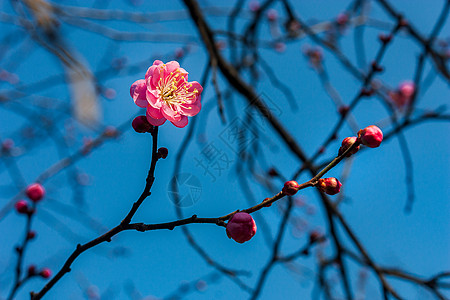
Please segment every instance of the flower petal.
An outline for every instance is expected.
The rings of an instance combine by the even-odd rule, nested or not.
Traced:
[[[166,73],[167,75],[171,73],[176,71],[176,70],[180,68],[180,66],[178,62],[176,61],[171,61],[167,63],[166,62],[165,68],[167,73]]]
[[[146,85],[145,80],[141,79],[136,81],[131,85],[130,90],[130,94],[134,101],[136,105],[143,108],[147,107],[148,103],[147,99],[145,95],[146,95],[147,86]]]
[[[153,107],[158,109],[161,108],[163,101],[160,97],[155,96],[155,93],[157,93],[157,91],[149,91],[147,88],[146,93],[146,98],[149,104]]]
[[[147,114],[153,118],[156,119],[160,119],[165,117],[161,114],[160,109],[155,108],[149,105],[147,108]]]
[[[165,118],[157,119],[156,119],[152,117],[148,114],[148,112],[147,110],[146,116],[149,123],[154,126],[159,126],[165,123],[166,119]]]
[[[176,122],[180,120],[181,116],[177,111],[172,110],[172,108],[168,105],[165,103],[163,103],[160,111],[165,118],[172,122]]]
[[[181,119],[178,121],[171,121],[171,123],[177,127],[181,128],[185,127],[188,123],[188,118],[185,116],[181,116]]]
[[[191,104],[186,104],[188,103],[179,106],[178,111],[183,115],[192,117],[193,116],[197,115],[201,109],[201,96],[198,96],[198,100]]]

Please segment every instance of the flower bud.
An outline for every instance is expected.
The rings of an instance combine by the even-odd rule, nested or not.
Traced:
[[[255,223],[253,219],[250,214],[243,212],[239,212],[234,214],[228,222],[226,228],[226,232],[228,237],[234,240],[239,243],[243,243],[251,239],[255,235],[257,228]]]
[[[374,148],[379,147],[383,139],[383,135],[382,131],[376,126],[372,125],[358,131],[358,139],[362,144],[371,148]]]
[[[278,12],[274,9],[269,9],[267,12],[267,19],[271,22],[273,22],[277,20],[278,16]]]
[[[348,23],[349,19],[347,14],[345,13],[341,13],[337,16],[336,23],[341,26],[344,26]]]
[[[350,108],[349,106],[343,105],[341,106],[340,106],[338,110],[339,114],[343,116],[347,115],[348,111],[349,113]]]
[[[392,39],[393,36],[392,35],[380,34],[379,37],[378,37],[381,42],[385,44],[389,43]]]
[[[34,239],[36,236],[36,232],[34,231],[29,231],[27,235],[27,239],[30,240]]]
[[[23,214],[27,214],[28,212],[29,211],[27,202],[24,200],[19,200],[19,201],[15,203],[15,208],[18,213]]]
[[[133,129],[138,133],[143,133],[150,132],[152,128],[152,126],[148,121],[146,117],[146,116],[141,115],[143,116],[138,116],[133,119],[132,124]]]
[[[327,194],[332,195],[334,195],[340,192],[340,188],[342,185],[338,180],[337,178],[331,177],[332,178],[319,179],[317,186],[319,189]]]
[[[415,91],[415,86],[414,82],[408,81],[404,81],[406,82],[401,83],[399,87],[399,91],[401,95],[408,99],[412,97]]]
[[[340,148],[338,154],[340,156],[356,142],[357,142],[357,137],[348,137],[343,140]],[[350,157],[351,155],[357,153],[360,148],[359,144],[358,146],[354,148],[348,153],[347,153],[346,157]]]
[[[314,230],[310,232],[309,236],[309,240],[310,244],[312,244],[320,240],[323,236],[319,231],[315,230]]]
[[[279,175],[278,171],[276,169],[272,167],[272,168],[269,169],[267,173],[270,177],[278,177]]]
[[[375,72],[381,72],[385,69],[383,67],[379,65],[376,61],[373,61],[371,65],[372,66],[372,70]]]
[[[286,181],[282,190],[283,193],[289,196],[295,195],[298,191],[299,187],[299,184],[295,181]]]
[[[39,275],[44,278],[46,279],[50,277],[51,277],[52,274],[50,269],[48,268],[44,268],[40,271]]]
[[[158,149],[158,153],[161,158],[163,159],[167,158],[168,154],[168,149],[164,147],[162,147]]]
[[[40,201],[44,196],[45,194],[45,190],[42,185],[38,183],[34,183],[34,184],[29,185],[26,190],[26,194],[31,201],[36,202]]]
[[[36,274],[36,266],[34,265],[30,265],[28,268],[27,272],[28,276],[32,276]]]

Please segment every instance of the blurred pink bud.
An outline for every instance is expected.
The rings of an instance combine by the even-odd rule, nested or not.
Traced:
[[[399,91],[403,96],[407,98],[411,98],[413,95],[415,91],[415,86],[413,82],[409,81],[404,81],[406,82],[401,83],[399,87]]]
[[[375,61],[373,61],[371,65],[372,66],[372,70],[375,72],[383,72],[384,70],[384,68]]]
[[[136,116],[132,122],[132,126],[135,131],[139,133],[144,133],[149,132],[152,130],[152,126],[148,121],[146,117],[146,116],[141,115],[143,116]]]
[[[281,53],[285,51],[286,49],[286,44],[281,42],[276,42],[278,43],[275,43],[274,47],[277,52]]]
[[[254,1],[256,0],[252,1],[249,4],[249,9],[253,12],[255,12],[259,10],[260,9],[260,5],[259,1]]]
[[[24,200],[19,200],[19,201],[15,203],[15,208],[18,213],[23,214],[27,214],[29,211],[27,202]]]
[[[316,230],[314,230],[310,232],[309,237],[309,241],[311,244],[316,242],[323,237],[323,234],[320,232]]]
[[[178,59],[182,58],[184,56],[184,52],[183,48],[177,48],[175,51],[175,57]]]
[[[348,137],[343,140],[340,148],[338,154],[339,155],[343,154],[346,150],[350,148],[356,141],[357,143],[357,137]],[[358,146],[354,148],[348,153],[347,153],[346,157],[350,157],[351,155],[357,153],[360,148],[359,144]]]
[[[374,148],[379,147],[383,139],[383,134],[381,130],[376,126],[372,125],[358,131],[358,139],[362,144],[371,148]]]
[[[117,93],[116,92],[115,90],[111,88],[108,88],[103,91],[103,96],[108,99],[111,100],[115,98]]]
[[[167,158],[168,154],[168,149],[164,147],[162,147],[158,149],[158,153],[162,159],[163,159]]]
[[[392,40],[392,35],[390,35],[380,34],[379,36],[379,40],[383,43],[387,44],[388,43]]]
[[[46,279],[51,277],[52,274],[50,269],[48,268],[44,268],[40,271],[39,275],[44,278]]]
[[[243,243],[251,239],[255,235],[257,228],[255,223],[253,219],[250,214],[242,212],[237,212],[239,213],[234,214],[228,222],[226,228],[226,232],[228,237],[234,240],[239,243]]]
[[[371,88],[362,88],[360,92],[362,97],[363,96],[369,97],[374,94],[375,91]]]
[[[198,291],[205,291],[207,289],[207,285],[206,281],[202,280],[200,280],[196,282],[195,287]]]
[[[216,48],[220,51],[225,49],[227,45],[225,41],[221,40],[217,41],[215,44]]]
[[[332,177],[329,178],[321,179],[320,178],[317,184],[317,186],[319,189],[327,194],[332,195],[334,195],[340,192],[340,189],[342,185],[336,178]]]
[[[31,201],[36,202],[40,201],[44,196],[45,194],[45,190],[42,185],[38,183],[34,183],[34,184],[29,185],[26,190],[26,194]]]
[[[347,14],[345,13],[340,13],[337,17],[336,21],[338,25],[342,26],[346,25],[349,19]]]
[[[278,177],[279,175],[278,171],[276,169],[272,167],[272,168],[269,169],[267,173],[270,177]]]
[[[278,16],[278,12],[274,9],[269,9],[267,12],[267,19],[271,22],[273,22],[277,20]]]
[[[343,105],[341,106],[340,106],[338,110],[339,114],[342,114],[340,115],[344,116],[349,112],[350,108],[349,106]]]
[[[287,30],[289,37],[297,37],[300,35],[302,26],[301,27],[301,23],[297,20],[292,18],[285,23],[286,32]]]
[[[36,274],[36,267],[35,265],[31,265],[28,267],[27,274],[28,272],[28,276],[32,276]]]
[[[107,137],[113,138],[118,136],[119,132],[116,127],[112,126],[107,126],[104,130],[103,135]]]
[[[298,192],[299,188],[299,184],[295,181],[291,180],[293,181],[289,181],[285,182],[284,186],[282,190],[283,193],[289,196],[295,195]]]
[[[34,231],[29,231],[27,235],[27,239],[30,240],[34,239],[36,236],[36,232]]]
[[[14,141],[12,139],[6,138],[8,139],[4,139],[2,143],[2,150],[6,152],[9,152],[14,146]]]

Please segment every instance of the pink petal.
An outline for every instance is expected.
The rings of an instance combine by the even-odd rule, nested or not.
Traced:
[[[201,109],[201,96],[199,96],[197,100],[194,103],[190,104],[184,104],[178,108],[178,111],[183,115],[192,117],[193,116],[197,115]]]
[[[172,122],[176,122],[180,120],[181,119],[181,115],[177,112],[173,110],[165,103],[163,105],[162,103],[161,109],[160,111],[165,118]]]
[[[189,88],[188,91],[193,92],[196,88],[198,91],[199,96],[202,93],[203,89],[203,88],[197,81],[193,81],[188,83],[189,84]]]
[[[150,77],[152,76],[154,71],[157,67],[156,65],[153,65],[149,67],[145,75],[145,79],[148,85],[149,76]]]
[[[165,68],[163,64],[160,64],[154,68],[153,73],[150,80],[150,76],[148,79],[150,82],[152,86],[152,88],[156,88],[159,84],[161,78],[162,81],[167,76],[165,73]]]
[[[143,108],[147,107],[148,104],[147,99],[145,95],[146,95],[147,86],[146,85],[145,80],[141,79],[134,82],[131,86],[130,90],[130,94],[134,101],[136,105]]]
[[[165,74],[169,74],[176,71],[176,70],[180,68],[180,66],[178,62],[176,61],[171,61],[167,63],[166,62],[166,66],[165,68],[167,73]]]
[[[163,101],[160,97],[155,96],[156,91],[149,91],[147,88],[146,93],[146,98],[149,104],[153,107],[158,109],[161,108]]]
[[[164,118],[159,119],[155,119],[148,114],[148,110],[146,116],[149,123],[154,126],[159,126],[165,123],[166,119]]]
[[[155,60],[153,63],[153,65],[158,65],[163,64],[163,62],[159,60]]]
[[[155,108],[149,105],[147,108],[147,115],[148,115],[155,119],[160,119],[165,117],[161,114],[160,109]]]
[[[171,121],[171,123],[177,127],[181,128],[185,127],[188,123],[188,118],[185,116],[181,116],[181,119],[178,121]]]

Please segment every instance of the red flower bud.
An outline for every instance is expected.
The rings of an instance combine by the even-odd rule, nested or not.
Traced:
[[[46,279],[50,277],[51,277],[52,274],[50,269],[49,268],[45,268],[41,270],[39,274],[42,277]]]
[[[255,223],[253,219],[250,214],[242,212],[237,212],[239,213],[234,214],[231,218],[227,224],[226,229],[227,236],[232,239],[239,243],[243,243],[251,239],[255,235],[257,228]]]
[[[374,61],[371,65],[374,72],[381,72],[385,69],[383,67],[378,64],[378,63]]]
[[[28,231],[27,238],[29,240],[31,240],[35,238],[36,236],[36,232],[34,231],[30,231],[29,233]]]
[[[338,154],[339,155],[343,154],[346,150],[350,148],[356,141],[357,143],[357,137],[348,137],[343,140],[340,148]],[[359,144],[358,146],[354,148],[348,153],[347,153],[346,157],[350,157],[351,155],[357,153],[360,148]]]
[[[286,181],[282,190],[283,193],[289,196],[295,195],[298,191],[299,187],[299,184],[295,181]]]
[[[332,177],[331,178],[319,179],[318,184],[317,182],[317,187],[321,190],[327,194],[332,195],[334,195],[340,192],[340,188],[342,185],[336,178]]]
[[[29,211],[27,202],[24,200],[19,200],[19,201],[15,203],[15,208],[18,213],[23,214],[27,214],[28,212]]]
[[[382,131],[376,126],[372,125],[358,131],[358,139],[362,144],[371,148],[375,148],[379,146],[381,143],[383,139],[383,135]]]
[[[134,118],[132,122],[132,126],[135,131],[139,133],[143,133],[150,132],[152,128],[152,126],[148,121],[146,117],[147,116],[138,116]]]
[[[382,43],[386,44],[389,43],[392,39],[392,35],[390,35],[381,34],[379,35],[379,39]]]
[[[158,153],[162,159],[163,159],[167,158],[168,154],[168,149],[164,147],[162,147],[158,149]]]
[[[267,174],[271,177],[278,177],[279,175],[278,171],[274,168],[273,167],[269,169]]]
[[[28,267],[27,274],[28,272],[28,276],[32,276],[36,274],[36,267],[35,265],[31,265]]]
[[[344,116],[349,112],[350,108],[349,106],[343,105],[344,106],[340,106],[338,110],[339,114],[342,114],[340,115]]]
[[[36,202],[40,201],[44,196],[45,194],[45,190],[42,185],[38,183],[34,183],[34,184],[29,185],[26,190],[26,194],[31,201]]]
[[[310,244],[317,242],[317,241],[323,237],[322,233],[318,232],[320,231],[314,230],[310,232],[309,239]]]

